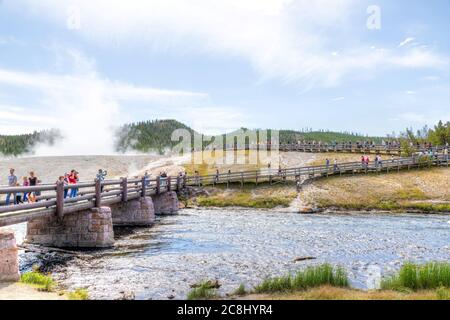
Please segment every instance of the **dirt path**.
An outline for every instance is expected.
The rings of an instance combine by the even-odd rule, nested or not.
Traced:
[[[57,293],[51,292],[41,292],[36,289],[21,283],[0,283],[0,300],[66,300],[66,295],[61,295]]]

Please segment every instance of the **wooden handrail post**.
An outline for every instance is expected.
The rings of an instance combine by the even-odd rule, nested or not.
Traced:
[[[167,192],[170,192],[171,190],[171,176],[167,177],[167,189],[166,187]]]
[[[157,176],[156,179],[156,194],[160,194],[161,181],[161,177],[159,176]]]
[[[144,177],[142,177],[141,184],[141,197],[146,197],[146,191],[147,183],[147,179],[144,175]]]
[[[176,191],[179,191],[180,189],[180,180],[181,180],[179,175],[177,175],[176,182]]]
[[[122,185],[122,202],[127,202],[128,198],[128,182],[126,177],[124,178],[122,178],[121,187]]]
[[[58,219],[63,219],[64,215],[64,182],[57,182],[56,189],[56,212]]]
[[[96,179],[95,182],[95,206],[96,208],[100,208],[101,206],[101,192],[102,194],[101,181],[98,179]]]

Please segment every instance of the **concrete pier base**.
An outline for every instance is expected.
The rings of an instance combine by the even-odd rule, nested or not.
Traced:
[[[153,202],[151,197],[144,197],[146,198],[141,198],[127,202],[116,204],[111,206],[112,214],[113,225],[116,226],[150,226],[154,224],[155,220],[155,212]]]
[[[152,196],[155,213],[155,214],[160,215],[173,215],[178,213],[179,207],[179,203],[176,192],[170,191],[172,192],[167,192],[157,195]]]
[[[64,248],[104,248],[113,246],[114,242],[114,234],[113,230],[111,209],[108,207],[100,207],[65,215],[61,221],[55,216],[34,219],[28,222],[27,229],[26,242],[40,245]]]
[[[10,230],[4,229],[0,229],[0,282],[15,282],[20,280],[19,268],[18,259],[18,250],[15,239],[14,232]]]

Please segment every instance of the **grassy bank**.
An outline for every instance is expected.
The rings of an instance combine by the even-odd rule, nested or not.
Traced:
[[[423,265],[419,265],[411,263],[407,263],[402,267],[398,273],[382,281],[381,286],[382,289],[402,291],[405,290],[411,290],[415,291],[445,288],[450,288],[450,263],[428,263]]]
[[[450,181],[450,168],[436,168],[428,170],[417,170],[378,175],[377,174],[339,177],[334,177],[314,181],[303,189],[300,196],[304,202],[311,206],[324,209],[331,208],[338,208],[346,210],[378,210],[389,211],[450,212],[450,191],[448,187],[448,181]]]
[[[450,263],[429,263],[421,265],[406,263],[399,272],[382,280],[380,290],[364,291],[350,288],[348,279],[345,270],[325,264],[320,266],[310,267],[293,275],[289,274],[284,276],[267,279],[255,287],[254,291],[245,298],[252,299],[306,300],[450,300]]]
[[[55,288],[57,285],[50,275],[44,274],[36,270],[35,270],[21,274],[20,283],[31,287],[35,289],[40,292],[52,293],[70,300],[89,300],[89,292],[85,289],[77,289],[73,291],[69,292],[60,291],[56,292]]]
[[[249,299],[262,300],[446,300],[450,299],[450,290],[446,289],[430,290],[426,290],[415,292],[403,292],[388,290],[365,291],[345,288],[340,288],[329,286],[322,286],[317,288],[313,288],[305,291],[291,292],[287,293],[265,294],[253,294],[245,297]]]
[[[289,207],[292,201],[296,198],[297,194],[294,187],[283,187],[281,186],[252,188],[247,186],[242,189],[238,187],[229,189],[223,188],[208,188],[210,195],[206,196],[200,196],[192,200],[192,204],[201,207],[241,207],[248,208],[271,209],[278,207]]]

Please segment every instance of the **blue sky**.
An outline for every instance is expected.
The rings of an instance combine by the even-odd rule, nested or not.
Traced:
[[[439,119],[450,120],[450,21],[450,2],[446,0],[422,1],[308,0],[200,0],[114,1],[0,0],[0,134],[12,134],[53,127],[64,128],[81,127],[90,136],[115,125],[138,120],[174,118],[204,132],[213,134],[242,127],[288,129],[315,128],[358,132],[376,135],[383,135],[409,127],[420,128],[425,125],[432,125]],[[380,9],[380,29],[369,29],[366,22],[374,11],[366,11],[373,4]]]

